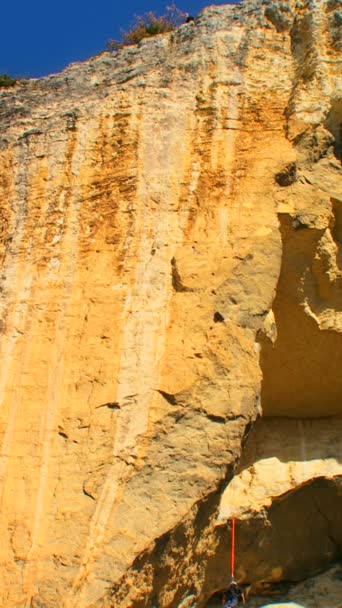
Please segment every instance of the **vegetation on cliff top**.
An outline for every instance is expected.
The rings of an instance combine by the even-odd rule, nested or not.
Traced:
[[[122,41],[112,40],[108,41],[107,46],[110,50],[118,50],[123,47],[139,43],[142,39],[152,37],[160,34],[169,32],[174,30],[187,20],[188,15],[173,5],[166,7],[166,12],[164,15],[158,16],[153,12],[144,13],[144,15],[135,17],[135,22],[131,29],[128,32],[122,31]]]
[[[0,77],[0,88],[5,88],[13,86],[17,83],[16,79],[11,78],[11,77],[6,74],[1,74]]]

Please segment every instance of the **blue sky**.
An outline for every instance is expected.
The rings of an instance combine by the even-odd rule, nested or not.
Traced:
[[[108,39],[120,39],[120,31],[129,29],[134,21],[134,15],[141,15],[151,10],[161,14],[165,13],[166,7],[173,1],[147,0],[99,0],[91,2],[87,0],[4,0],[1,11],[0,62],[0,75],[5,73],[17,77],[39,77],[60,71],[70,63],[86,59],[104,50]],[[201,0],[178,0],[176,4],[178,8],[195,16],[205,7],[211,4],[223,5],[237,2],[213,2]]]

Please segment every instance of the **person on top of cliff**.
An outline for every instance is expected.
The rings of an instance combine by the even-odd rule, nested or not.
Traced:
[[[241,603],[245,604],[245,596],[243,591],[239,585],[234,581],[232,581],[229,587],[224,593],[222,598],[222,602],[223,608],[234,608]]]

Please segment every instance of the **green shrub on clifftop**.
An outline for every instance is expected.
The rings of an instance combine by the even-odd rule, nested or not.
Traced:
[[[122,41],[111,40],[106,44],[110,50],[117,50],[125,46],[131,45],[139,43],[142,39],[151,37],[172,31],[185,22],[186,14],[184,13],[174,5],[167,7],[166,15],[158,16],[153,12],[149,12],[141,16],[135,16],[135,23],[129,31],[122,34]]]
[[[15,85],[17,81],[9,76],[5,74],[1,74],[3,75],[0,75],[0,88],[5,88],[10,87]]]

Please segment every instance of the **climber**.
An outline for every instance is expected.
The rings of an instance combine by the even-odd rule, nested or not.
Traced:
[[[233,580],[228,588],[224,593],[222,598],[222,602],[223,608],[235,608],[240,603],[245,604],[245,596],[243,591],[239,585]]]
[[[185,23],[189,23],[195,21],[194,17],[192,16],[188,13],[186,13],[185,16]]]

